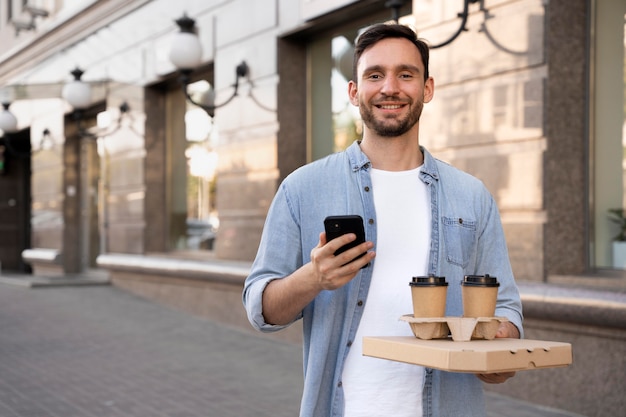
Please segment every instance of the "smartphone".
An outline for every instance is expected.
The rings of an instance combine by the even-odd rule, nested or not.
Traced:
[[[327,241],[328,243],[335,238],[348,233],[353,233],[356,235],[356,239],[338,249],[334,254],[335,256],[347,250],[365,242],[365,234],[363,220],[361,216],[357,215],[340,215],[336,216],[329,216],[325,218],[324,223]],[[352,260],[352,261],[365,255],[366,252],[364,252]]]

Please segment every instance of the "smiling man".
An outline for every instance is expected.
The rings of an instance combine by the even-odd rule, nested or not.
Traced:
[[[432,98],[434,90],[433,79],[429,77],[423,65],[407,64],[404,54],[410,53],[415,63],[421,61],[419,50],[413,46],[407,51],[407,42],[401,38],[390,38],[383,40],[372,46],[358,61],[357,73],[359,77],[349,83],[349,94],[352,104],[359,107],[364,124],[372,133],[382,137],[399,138],[413,130],[417,132],[419,119],[425,102],[429,102]],[[379,119],[375,115],[374,110],[379,110]]]
[[[424,104],[433,99],[434,83],[428,72],[429,47],[409,28],[399,24],[381,24],[370,27],[356,40],[354,74],[347,90],[352,104],[359,108],[364,125],[362,139],[345,150],[295,170],[280,186],[269,211],[258,253],[244,286],[243,299],[251,324],[263,332],[277,331],[302,318],[304,333],[304,388],[300,416],[485,416],[481,381],[501,384],[514,373],[481,375],[450,373],[362,356],[362,336],[412,335],[410,327],[397,319],[413,310],[408,283],[413,276],[432,275],[445,276],[449,284],[446,315],[462,316],[461,285],[462,276],[491,274],[500,280],[496,315],[510,319],[499,328],[497,337],[520,337],[522,326],[521,302],[511,269],[496,202],[480,181],[434,158],[419,143],[419,121]],[[328,241],[322,227],[325,216],[356,213],[365,219],[366,242],[335,256],[337,249],[356,238],[352,233]]]

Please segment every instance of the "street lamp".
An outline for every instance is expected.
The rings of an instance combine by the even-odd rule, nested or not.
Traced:
[[[13,134],[18,132],[18,121],[14,114],[9,110],[10,104],[9,102],[2,102],[2,111],[0,111],[0,130],[2,134],[0,137],[0,175],[5,175],[7,168],[7,152],[14,154],[18,156],[23,156],[11,143],[11,137]]]
[[[225,102],[219,104],[215,104],[215,93],[212,89],[207,96],[207,103],[202,103],[195,101],[188,91],[188,86],[191,82],[191,75],[194,69],[198,67],[202,61],[202,47],[196,32],[195,20],[184,15],[175,21],[179,28],[179,32],[175,36],[172,42],[169,56],[170,60],[176,67],[180,73],[179,80],[186,98],[190,102],[206,111],[210,117],[214,117],[215,109],[224,106],[233,100],[238,93],[239,84],[240,78],[248,77],[249,73],[249,68],[244,60],[235,68],[235,81],[232,94]]]
[[[2,137],[4,140],[0,142],[0,175],[4,175],[6,171],[6,161],[5,152],[10,146],[9,139],[8,135],[17,131],[17,120],[15,116],[9,111],[10,103],[5,102],[2,103],[3,109],[0,113],[0,129],[3,133]]]
[[[479,30],[479,32],[484,33],[488,40],[497,48],[507,53],[515,55],[526,55],[529,51],[515,51],[508,48],[498,42],[490,32],[486,24],[487,20],[493,18],[495,15],[490,14],[489,10],[485,5],[485,0],[463,0],[463,11],[458,13],[457,16],[460,20],[460,24],[455,33],[454,33],[446,40],[438,44],[429,46],[430,49],[437,49],[449,45],[459,37],[463,32],[467,31],[467,24],[469,16],[469,8],[471,4],[479,3],[479,9],[483,14],[483,21]],[[387,4],[388,7],[392,7],[398,3],[402,3],[402,1],[394,0],[389,0]]]
[[[82,78],[84,71],[77,67],[71,73],[74,79],[64,85],[62,91],[62,98],[70,104],[73,108],[73,114],[78,126],[78,132],[81,137],[89,139],[96,139],[110,135],[122,127],[122,119],[126,117],[130,118],[130,107],[125,100],[119,107],[119,118],[111,123],[106,127],[114,126],[111,128],[91,129],[87,130],[82,125],[84,117],[84,110],[88,108],[92,103],[91,85],[83,81]],[[131,130],[134,128],[130,125]]]
[[[4,134],[8,134],[17,132],[18,128],[18,124],[17,119],[9,109],[11,103],[6,102],[2,103],[3,110],[0,113],[0,129]]]
[[[83,81],[81,80],[84,71],[77,67],[70,73],[73,75],[74,79],[63,86],[62,93],[62,98],[68,102],[73,107],[75,111],[80,111],[86,109],[91,103],[91,86]]]

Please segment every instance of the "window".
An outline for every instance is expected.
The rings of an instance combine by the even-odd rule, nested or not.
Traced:
[[[592,203],[591,232],[591,258],[592,266],[597,268],[626,269],[626,258],[622,259],[620,249],[626,242],[619,242],[620,228],[618,223],[611,221],[610,211],[615,209],[624,210],[626,206],[626,62],[625,54],[626,44],[625,26],[626,18],[626,3],[618,0],[595,1],[595,14],[592,44],[592,93],[590,106],[591,114],[591,198]]]
[[[217,159],[217,155],[212,145],[217,139],[217,130],[212,120],[205,111],[187,101],[187,110],[185,116],[186,135],[187,145],[185,152],[185,156],[187,163],[187,216],[186,220],[187,234],[184,244],[184,249],[197,250],[213,250],[217,229],[219,224],[215,207],[215,194]],[[202,97],[211,94],[211,85],[206,81],[199,81],[189,85],[188,90],[196,101],[202,101]]]
[[[217,138],[217,130],[212,120],[204,110],[186,100],[179,88],[175,88],[168,94],[167,117],[166,126],[168,126],[167,151],[168,176],[167,181],[167,197],[169,236],[167,250],[184,251],[213,250],[218,226],[215,199],[215,192],[217,161],[217,155],[213,147]],[[213,92],[209,82],[202,80],[189,84],[187,90],[195,102],[207,102],[207,96]],[[199,79],[211,79],[212,71],[206,71],[197,74]]]

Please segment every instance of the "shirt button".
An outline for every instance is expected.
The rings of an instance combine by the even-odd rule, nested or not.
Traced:
[[[348,341],[347,344],[348,348],[349,347],[352,345],[352,341]]]
[[[358,306],[362,306],[363,305],[363,301],[361,300],[359,300],[357,304]]]
[[[371,219],[371,217],[368,221],[368,222],[370,225],[374,224],[374,219]]]
[[[340,387],[342,387],[342,383],[343,382],[339,381],[337,386]]]
[[[368,192],[370,191],[370,187],[369,186],[365,186],[364,189],[367,193]]]

